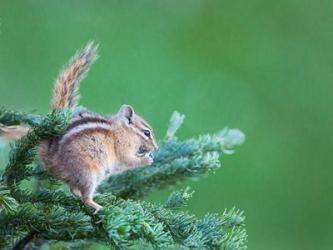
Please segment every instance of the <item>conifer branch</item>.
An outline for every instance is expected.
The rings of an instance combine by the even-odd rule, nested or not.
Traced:
[[[125,198],[140,198],[155,190],[163,187],[167,185],[171,185],[181,181],[186,178],[197,178],[204,174],[215,170],[220,167],[219,159],[221,155],[234,153],[234,147],[243,143],[245,139],[245,135],[238,129],[230,129],[226,128],[213,135],[205,135],[195,139],[189,139],[184,141],[180,141],[175,137],[175,133],[183,122],[184,116],[175,111],[171,118],[166,138],[160,145],[160,149],[156,153],[154,159],[154,163],[150,166],[143,168],[137,168],[109,178],[108,182],[101,186],[101,190],[105,191],[107,190],[118,196]]]
[[[18,140],[15,145],[12,149],[10,153],[9,162],[5,170],[3,177],[7,185],[11,186],[15,183],[18,184],[22,180],[28,176],[31,175],[32,169],[30,165],[34,159],[36,152],[36,147],[41,140],[45,139],[50,136],[58,134],[62,132],[66,126],[70,118],[70,112],[68,111],[55,110],[50,114],[45,117],[39,124],[34,126],[32,130],[25,136]]]
[[[71,114],[65,110],[58,110],[44,117],[26,116],[13,111],[9,112],[1,110],[0,115],[0,122],[7,125],[28,124],[33,125],[29,133],[17,142],[12,148],[8,164],[4,171],[0,180],[0,249],[9,248],[20,249],[45,245],[62,245],[66,247],[84,246],[93,242],[99,242],[116,249],[218,249],[239,250],[246,249],[246,235],[243,213],[235,209],[227,210],[222,214],[207,214],[201,219],[183,210],[193,193],[188,189],[172,193],[164,203],[156,204],[140,200],[133,200],[128,198],[137,198],[165,185],[169,185],[186,178],[196,178],[219,167],[219,156],[228,153],[232,153],[233,147],[240,144],[244,140],[244,136],[240,131],[227,129],[213,136],[208,135],[179,142],[174,134],[185,118],[176,112],[173,116],[167,135],[155,157],[155,164],[149,167],[127,172],[112,178],[103,186],[101,193],[96,196],[95,200],[105,208],[95,215],[90,207],[86,207],[80,200],[62,189],[41,188],[29,189],[22,187],[21,181],[28,178],[42,179],[49,182],[55,182],[43,170],[33,163],[38,143],[49,136],[61,133],[66,126]]]
[[[41,123],[42,117],[37,115],[28,114],[21,112],[5,109],[4,107],[0,107],[0,124],[7,125],[5,126],[19,125],[26,124],[32,126],[32,127],[37,125]]]

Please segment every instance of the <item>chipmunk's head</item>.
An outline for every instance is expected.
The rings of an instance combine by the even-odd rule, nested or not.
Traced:
[[[116,116],[117,117],[116,122],[118,123],[119,131],[116,135],[118,142],[121,146],[119,149],[122,150],[122,160],[126,165],[131,166],[141,166],[150,165],[153,161],[153,152],[158,149],[153,130],[149,124],[141,117],[135,113],[132,107],[128,105],[123,105]]]

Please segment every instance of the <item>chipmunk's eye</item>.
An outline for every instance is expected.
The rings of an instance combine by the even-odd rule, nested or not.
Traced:
[[[151,134],[149,130],[143,130],[144,135],[148,137],[150,137]]]

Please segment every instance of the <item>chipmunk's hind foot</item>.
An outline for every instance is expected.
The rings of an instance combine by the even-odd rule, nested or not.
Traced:
[[[87,198],[89,199],[85,199],[84,202],[85,204],[95,209],[94,214],[97,214],[102,208],[103,210],[103,207],[97,203],[93,201],[94,200]]]

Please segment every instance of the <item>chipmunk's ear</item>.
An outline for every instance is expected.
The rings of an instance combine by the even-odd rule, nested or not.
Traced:
[[[127,119],[129,125],[133,124],[132,123],[132,121],[134,114],[134,109],[129,105],[122,105],[119,111],[119,115],[122,117],[126,118],[126,121]]]

